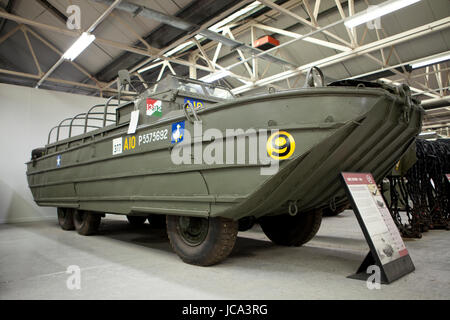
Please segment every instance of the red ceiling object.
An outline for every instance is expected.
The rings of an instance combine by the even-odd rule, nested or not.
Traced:
[[[281,43],[276,39],[270,36],[265,36],[258,39],[253,43],[253,47],[263,50],[267,50],[277,46]]]

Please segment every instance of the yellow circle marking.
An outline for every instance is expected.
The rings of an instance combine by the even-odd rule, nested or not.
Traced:
[[[277,137],[275,140],[276,147],[277,146],[282,146],[286,145],[286,139],[283,137]]]
[[[267,151],[270,157],[274,159],[279,160],[287,159],[294,153],[295,149],[295,141],[291,134],[285,131],[279,131],[272,134],[268,139],[266,146]]]

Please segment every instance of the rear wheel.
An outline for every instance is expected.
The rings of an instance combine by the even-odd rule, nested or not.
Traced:
[[[86,236],[95,234],[98,230],[101,220],[101,215],[87,211],[75,210],[73,217],[73,220],[75,228],[80,235],[84,235]]]
[[[147,218],[147,216],[135,216],[127,215],[127,219],[130,224],[134,226],[139,226],[144,224]]]
[[[75,229],[73,219],[73,215],[74,209],[68,208],[57,208],[58,222],[60,226],[63,230],[73,230]]]
[[[260,224],[262,229],[268,238],[274,243],[278,245],[289,246],[300,246],[311,240],[315,235],[319,229],[322,218],[322,210],[315,210],[308,212],[299,212],[296,216],[287,215],[271,216],[260,218]]]
[[[181,217],[182,216],[167,216],[166,222],[168,235],[172,248],[183,261],[190,264],[205,266],[213,265],[225,259],[231,252],[234,246],[237,236],[238,230],[238,222],[228,219],[219,217],[215,218]]]

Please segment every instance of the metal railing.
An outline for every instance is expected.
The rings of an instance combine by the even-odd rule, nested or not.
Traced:
[[[115,115],[116,117],[116,113],[108,112],[108,107],[117,107],[117,104],[110,104],[111,100],[118,97],[116,96],[111,96],[105,104],[101,104],[95,105],[89,109],[87,113],[81,113],[71,118],[67,118],[62,120],[59,124],[51,129],[48,135],[48,140],[47,144],[50,144],[51,137],[54,130],[56,130],[56,139],[55,143],[60,141],[60,136],[61,128],[69,128],[68,137],[65,138],[72,138],[72,132],[74,127],[83,127],[83,133],[88,133],[88,128],[99,129],[103,128],[109,123],[116,122]],[[102,126],[98,125],[89,124],[89,120],[102,121]],[[84,124],[75,124],[74,122],[78,120],[84,120]],[[91,112],[98,108],[103,108],[103,112]],[[110,115],[114,116],[114,119],[107,119]],[[102,117],[95,117],[97,115],[102,115]],[[66,124],[69,120],[70,124]]]

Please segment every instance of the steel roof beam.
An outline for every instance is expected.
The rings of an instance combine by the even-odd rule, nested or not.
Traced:
[[[223,0],[219,1],[207,0],[197,0],[192,2],[181,10],[177,15],[188,21],[194,20],[201,21],[205,21],[200,25],[199,30],[204,30],[225,17],[239,9],[244,5],[248,4],[252,0]],[[150,44],[155,44],[158,48],[156,51],[157,55],[163,55],[168,51],[189,39],[192,35],[181,30],[162,23],[143,38]],[[150,63],[154,60],[154,57],[148,58],[138,56],[125,52],[119,56],[97,73],[98,76],[109,80],[108,85],[111,85],[111,79],[117,79],[117,70],[127,68],[131,73]],[[212,12],[213,16],[207,16],[206,12]]]
[[[351,44],[341,38],[330,32],[325,29],[321,28],[313,23],[304,18],[281,6],[274,3],[269,0],[258,0],[261,2],[266,6],[276,10],[282,13],[295,19],[301,23],[312,28],[321,32],[331,37],[345,45],[351,47]]]
[[[388,71],[393,69],[397,69],[403,66],[410,65],[414,64],[415,63],[424,59],[428,59],[433,57],[437,55],[430,55],[432,56],[425,57],[418,59],[417,59],[403,63],[398,64],[393,66],[387,66],[380,69],[379,69],[365,73],[364,74],[356,75],[345,79],[356,79],[365,77],[377,74],[378,73],[384,71]],[[433,74],[435,74],[435,72],[428,72],[424,74],[421,75],[423,76]],[[419,75],[417,76],[413,76],[412,78],[418,77]],[[450,50],[446,52],[450,53]]]
[[[410,86],[411,91],[419,94],[426,95],[433,98],[437,98],[440,96],[426,91],[424,90],[418,89],[414,87]],[[385,82],[388,83],[398,85],[397,81],[395,81],[388,79],[384,78],[380,78],[380,80]]]
[[[236,37],[245,32],[250,28],[253,23],[259,23],[263,24],[267,21],[272,20],[276,17],[282,14],[278,11],[273,9],[263,15],[263,16],[252,19],[237,27],[233,29],[233,32]],[[283,4],[283,8],[284,7],[290,10],[298,6],[303,2],[300,0],[290,0]],[[217,43],[211,42],[204,45],[203,46],[206,51],[210,50],[217,45],[215,44]],[[194,53],[199,51],[195,50]]]
[[[422,106],[426,109],[431,109],[445,106],[450,105],[450,96],[446,96],[442,97],[424,100],[421,102]]]
[[[392,66],[383,67],[379,69],[366,73],[354,76],[350,78],[344,78],[347,79],[359,79],[364,78],[368,76],[373,76],[379,74],[381,75],[378,79],[389,82],[397,82],[395,81],[383,78],[385,75],[382,73],[387,72],[391,72],[391,70],[395,70],[397,73],[402,71],[397,70],[402,67],[408,66],[413,64],[424,59],[428,59],[437,55],[431,55],[431,56],[413,60],[408,62],[402,63]],[[427,90],[423,90],[412,87],[410,89],[418,95],[426,95],[433,98],[439,98],[439,94],[434,94],[434,92],[442,90],[440,89],[432,89],[428,88],[429,86],[428,81],[425,82],[428,84]],[[432,72],[428,72],[417,75],[409,75],[406,79],[410,81],[414,81],[418,78],[424,77],[427,79],[429,75],[437,74],[439,72],[435,70]],[[441,72],[448,71],[448,67],[440,70]],[[442,89],[447,91],[448,87]],[[409,68],[408,71],[412,71]]]
[[[163,60],[189,67],[190,66],[194,66],[199,69],[210,72],[214,71],[207,67],[196,64],[194,65],[188,61],[180,59],[164,57],[162,54],[166,50],[166,48],[159,51],[154,50],[150,51],[130,47],[124,44],[109,40],[98,38],[96,38],[96,42],[104,44],[115,48],[124,50],[148,57],[152,60],[157,57]],[[73,37],[77,37],[80,35],[76,32],[45,24],[14,15],[5,13],[0,11],[0,17],[4,17],[10,20],[39,28],[48,30]],[[98,90],[104,90],[116,82],[116,80],[109,82],[105,87],[99,87]],[[249,82],[251,79],[237,75],[231,74],[235,77]],[[139,66],[130,71],[133,72],[137,70]],[[53,68],[52,72],[57,68]],[[31,32],[31,29],[26,29]],[[20,26],[16,29],[19,30]],[[33,35],[37,36],[34,32]],[[92,76],[88,75],[91,79]],[[144,62],[148,64],[148,61]]]
[[[306,37],[308,38],[303,38],[304,41],[308,42],[325,47],[337,50],[342,52],[351,50],[351,48],[342,45],[336,44],[331,42],[310,37]],[[304,35],[298,33],[285,30],[274,27],[269,26],[259,23],[255,23],[251,25],[260,29],[280,34],[288,37],[295,38],[300,38]]]
[[[122,0],[115,0],[107,9],[87,30],[88,33],[92,33],[95,29],[103,20],[107,18],[107,17],[121,1]],[[58,61],[46,72],[38,82],[36,86],[37,89],[65,60],[64,55],[62,55]]]
[[[125,11],[133,15],[139,15],[174,27],[195,34],[201,35],[211,40],[219,42],[234,49],[238,49],[249,52],[252,54],[257,54],[263,52],[263,51],[245,44],[245,43],[228,38],[216,32],[207,29],[203,30],[199,30],[199,26],[176,17],[168,15],[163,13],[149,8],[124,1],[122,1],[117,7],[117,9]],[[265,55],[260,58],[276,63],[292,67],[296,67],[296,65],[290,62],[271,55]],[[93,0],[93,1],[106,4],[110,4],[114,0]]]
[[[62,55],[63,53],[62,51],[58,49],[53,45],[33,30],[27,26],[23,26],[24,30],[32,35],[53,51],[59,55]],[[90,79],[97,83],[97,85],[100,85],[99,81],[94,77],[86,70],[82,67],[73,61],[69,61],[75,68],[85,75]]]
[[[65,24],[67,21],[67,17],[60,11],[50,3],[46,0],[37,0],[38,3],[45,8],[55,17]]]
[[[299,67],[294,70],[286,71],[257,81],[252,85],[246,85],[233,89],[233,93],[238,94],[251,90],[256,86],[260,86],[280,81],[297,75],[308,70],[313,66],[324,67],[348,60],[354,57],[366,54],[386,47],[391,46],[421,37],[431,33],[446,29],[446,28],[450,27],[450,17],[448,17],[443,19],[385,38],[359,47],[349,52],[343,52],[323,59],[317,60]],[[301,38],[291,40],[277,47],[278,48],[286,46],[318,32],[320,32],[317,30],[305,35]],[[229,70],[251,59],[251,58],[239,62],[225,68]],[[344,22],[344,20],[340,20],[322,28],[329,28]],[[273,51],[277,48],[273,48],[265,52]]]
[[[230,8],[222,12],[206,22],[199,27],[198,31],[207,29],[211,26],[229,15],[240,8],[245,4],[249,3],[252,0],[243,0],[239,3]],[[181,44],[185,42],[193,36],[188,34],[187,34],[160,50],[157,54],[162,55],[176,47]],[[151,63],[154,58],[149,58],[144,61],[131,68],[130,72],[134,72],[142,68],[148,64]],[[109,87],[116,82],[116,78],[115,80],[109,82],[107,86]],[[164,55],[162,59],[166,57],[164,57]]]
[[[48,77],[47,80],[49,82],[64,84],[86,88],[97,90],[100,90],[100,88],[94,85],[83,83],[72,81],[60,79]],[[40,79],[40,76],[38,75],[27,73],[8,70],[4,69],[0,69],[0,73],[15,76],[32,79],[36,79],[36,80]],[[105,91],[117,93],[118,91],[119,90],[108,88],[102,88],[103,91]],[[129,94],[133,94],[135,93],[126,91],[125,93]]]

